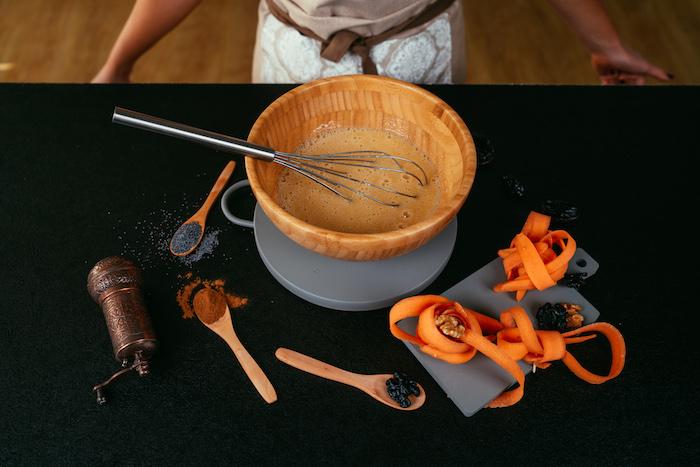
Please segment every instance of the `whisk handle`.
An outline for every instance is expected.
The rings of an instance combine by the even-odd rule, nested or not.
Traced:
[[[229,136],[216,133],[163,119],[126,109],[115,107],[113,115],[112,122],[165,135],[182,139],[204,145],[219,150],[232,153],[236,153],[270,162],[274,159],[275,155],[274,149]]]

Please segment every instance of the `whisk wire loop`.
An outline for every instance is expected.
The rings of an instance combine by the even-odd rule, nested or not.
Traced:
[[[423,168],[416,162],[407,158],[391,155],[384,152],[371,150],[358,150],[356,151],[338,152],[319,155],[301,155],[276,151],[276,155],[292,158],[296,160],[303,160],[311,162],[334,162],[338,165],[369,168],[400,173],[408,175],[416,179],[422,187],[428,184],[427,175]],[[382,160],[388,160],[392,161],[396,164],[397,168],[376,166],[377,159]],[[418,169],[422,175],[422,178],[406,169],[400,163],[411,165]],[[372,164],[371,167],[364,164]]]
[[[311,173],[313,172],[300,170],[299,167],[291,163],[284,159],[277,159],[276,162],[280,165],[288,168],[310,179],[326,188],[336,194],[351,202],[353,200],[334,188],[329,184],[332,184],[337,186],[341,184],[328,178],[326,179],[327,183],[324,180],[325,177]]]
[[[396,207],[401,204],[382,200],[339,181],[341,179],[388,193],[413,198],[417,196],[372,183],[351,176],[339,169],[321,165],[332,163],[336,166],[354,167],[403,174],[411,177],[416,180],[421,187],[428,183],[427,176],[420,165],[409,159],[390,155],[380,151],[360,150],[319,155],[301,155],[276,151],[276,157],[273,161],[299,173],[329,189],[349,201],[353,201],[330,185],[345,189],[386,206]],[[403,168],[401,162],[415,165],[423,175],[423,180],[417,175]],[[376,165],[377,159],[393,161],[397,168]],[[338,177],[332,179],[328,176]]]

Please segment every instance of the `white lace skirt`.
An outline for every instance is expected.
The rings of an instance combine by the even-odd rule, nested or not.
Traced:
[[[387,40],[371,48],[370,56],[377,68],[378,74],[417,84],[449,84],[466,82],[466,62],[464,42],[464,29],[461,2],[457,1],[431,22]],[[320,57],[321,42],[300,34],[296,29],[286,26],[269,13],[263,1],[259,10],[259,21],[254,56],[253,83],[302,83],[333,76],[362,73],[361,58],[350,50],[336,63]]]

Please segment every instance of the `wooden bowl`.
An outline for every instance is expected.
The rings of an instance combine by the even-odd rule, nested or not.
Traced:
[[[427,153],[438,170],[442,191],[437,211],[428,219],[400,230],[373,234],[350,234],[320,228],[295,218],[277,204],[277,183],[280,165],[249,158],[245,161],[247,176],[256,199],[275,226],[299,245],[324,256],[347,261],[376,261],[399,256],[423,245],[440,232],[455,216],[465,201],[473,183],[477,164],[476,150],[470,133],[460,116],[443,101],[431,93],[419,87],[399,80],[369,75],[349,75],[318,80],[294,88],[273,102],[258,118],[249,134],[248,141],[290,153],[308,137],[328,129],[329,123],[334,127],[358,127],[379,129],[395,133],[412,142]]]

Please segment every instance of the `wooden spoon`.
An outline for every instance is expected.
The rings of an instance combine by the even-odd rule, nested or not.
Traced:
[[[170,251],[177,256],[183,256],[188,254],[194,250],[200,243],[204,232],[206,218],[212,206],[225,186],[233,172],[236,164],[235,161],[230,161],[223,170],[220,175],[204,203],[196,213],[180,226],[173,236],[170,243]]]
[[[205,326],[221,337],[231,348],[247,375],[257,390],[266,402],[271,403],[277,400],[276,391],[262,370],[252,357],[243,346],[235,333],[229,308],[223,295],[212,289],[203,289],[196,293],[193,302],[194,311]]]
[[[426,397],[423,389],[419,384],[420,396],[409,395],[411,405],[405,408],[401,407],[398,402],[391,398],[388,393],[386,381],[394,376],[390,374],[384,374],[366,375],[349,372],[297,352],[284,348],[278,348],[275,354],[279,360],[301,370],[323,378],[346,384],[359,389],[381,402],[393,408],[408,411],[418,409],[424,404]]]

